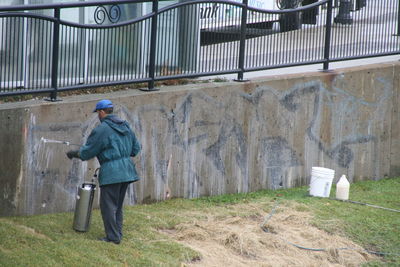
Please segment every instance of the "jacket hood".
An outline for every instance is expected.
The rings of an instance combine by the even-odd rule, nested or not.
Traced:
[[[107,123],[110,127],[119,133],[123,135],[127,135],[129,132],[129,128],[126,122],[127,121],[122,120],[115,115],[111,114],[107,116],[101,121]]]

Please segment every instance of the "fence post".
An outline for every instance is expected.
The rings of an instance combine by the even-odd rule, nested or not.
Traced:
[[[398,16],[397,20],[398,18],[397,25],[397,35],[400,36],[400,0],[398,2]]]
[[[51,86],[54,90],[50,93],[50,101],[57,101],[58,79],[58,66],[59,62],[58,61],[59,49],[60,27],[60,8],[55,8],[54,11],[54,16],[56,20],[54,23],[53,34],[53,43],[52,60],[51,81]]]
[[[327,13],[326,22],[325,41],[324,48],[324,58],[325,60],[323,64],[323,71],[327,71],[329,69],[330,55],[331,36],[332,20],[333,6],[332,1],[334,0],[329,0],[331,1],[328,1]]]
[[[150,91],[159,90],[154,88],[155,68],[156,50],[157,32],[158,12],[158,0],[153,0],[152,3],[152,10],[153,14],[152,18],[150,48],[149,76],[152,80],[148,82],[148,90],[146,91]]]
[[[239,47],[239,66],[238,66],[240,70],[238,73],[237,79],[234,81],[241,81],[239,82],[248,81],[243,79],[244,70],[244,66],[245,46],[246,42],[247,20],[248,4],[248,0],[243,0],[244,7],[242,8],[241,25],[241,31]]]

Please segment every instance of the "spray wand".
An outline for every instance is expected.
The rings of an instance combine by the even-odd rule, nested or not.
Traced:
[[[40,141],[46,143],[51,143],[64,144],[68,146],[72,145],[75,146],[81,146],[77,144],[73,144],[67,141],[54,140],[50,139],[46,139],[42,137]]]

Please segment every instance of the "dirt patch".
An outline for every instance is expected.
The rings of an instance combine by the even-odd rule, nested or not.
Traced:
[[[297,211],[293,208],[281,207],[276,209],[272,217],[258,215],[252,216],[229,216],[219,217],[211,215],[206,219],[193,221],[189,223],[178,225],[175,229],[162,231],[179,242],[201,253],[202,257],[199,261],[185,264],[188,266],[307,266],[359,266],[363,263],[375,259],[374,255],[367,254],[362,248],[346,238],[328,233],[309,224],[311,216],[308,212]],[[316,251],[301,249],[292,244],[299,245],[308,248],[322,248],[326,251]],[[253,207],[255,214],[267,214],[260,208]],[[238,206],[237,209],[246,208]],[[263,224],[266,231],[261,228]]]

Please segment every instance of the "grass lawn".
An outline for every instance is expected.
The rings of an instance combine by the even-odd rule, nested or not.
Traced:
[[[103,237],[103,227],[99,210],[94,210],[89,233],[77,233],[72,228],[73,213],[64,213],[17,217],[0,217],[0,266],[182,266],[182,263],[198,260],[201,254],[178,243],[163,233],[158,229],[173,229],[176,225],[196,219],[206,218],[208,214],[215,214],[219,216],[250,216],[251,210],[245,210],[232,214],[232,205],[251,203],[265,203],[265,217],[270,212],[277,201],[282,205],[294,205],[313,214],[312,224],[330,233],[346,236],[367,250],[385,253],[377,260],[366,265],[371,266],[400,266],[400,213],[363,205],[323,198],[307,197],[307,187],[274,191],[268,190],[245,194],[226,195],[189,200],[185,199],[174,199],[159,203],[125,207],[124,237],[123,242],[119,245],[96,241],[98,237]],[[366,181],[352,184],[350,190],[350,200],[357,201],[393,209],[400,210],[400,177],[376,181]],[[330,196],[334,196],[334,185]]]

